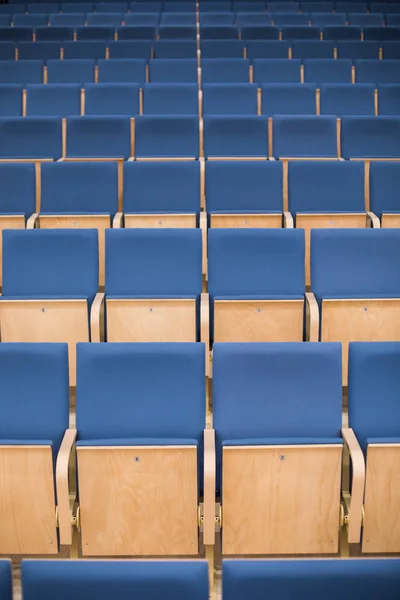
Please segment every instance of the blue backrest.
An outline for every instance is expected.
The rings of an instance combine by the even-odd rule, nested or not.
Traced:
[[[82,84],[86,82],[94,82],[95,60],[89,59],[82,59],[78,60],[68,59],[64,60],[51,60],[47,61],[47,73],[48,83],[78,83]]]
[[[13,23],[15,27],[33,27],[46,26],[48,23],[48,14],[17,14],[13,16]]]
[[[252,1],[246,0],[248,1],[234,1],[232,5],[232,10],[235,12],[244,12],[242,11],[251,12],[263,12],[265,9],[265,3],[263,2]]]
[[[349,25],[362,26],[362,27],[367,26],[382,26],[384,18],[382,14],[351,13],[347,16]]]
[[[197,83],[150,83],[143,86],[143,114],[159,114],[194,115],[199,113],[198,89]]]
[[[280,31],[278,27],[267,25],[254,25],[252,26],[241,26],[241,39],[246,40],[260,40],[258,39],[267,40],[279,40]]]
[[[362,31],[362,27],[352,26],[328,26],[323,28],[323,40],[361,40]]]
[[[268,157],[268,118],[263,116],[220,116],[206,116],[204,119],[204,153],[206,157],[218,157],[222,158],[235,157]]]
[[[44,62],[40,60],[19,61],[0,61],[0,83],[16,83],[20,84],[35,83],[43,83],[43,70]]]
[[[320,2],[310,1],[306,1],[301,3],[302,12],[314,12],[322,14],[326,14],[333,13],[334,7],[335,2],[325,2],[327,1]]]
[[[388,158],[400,158],[400,118],[393,116],[353,116],[351,117],[343,117],[341,121],[341,136],[342,156],[345,158],[353,157]]]
[[[293,598],[300,600],[318,600],[322,597],[326,600],[351,600],[355,597],[371,600],[397,600],[400,581],[400,561],[392,559],[376,559],[368,560],[362,559],[298,560],[272,560],[268,561],[252,560],[241,561],[235,560],[223,560],[223,587],[225,600],[239,600],[245,594],[251,595],[252,600],[264,600],[267,596],[278,600]]]
[[[120,41],[110,41],[107,45],[109,49],[109,59],[149,59],[152,49],[152,42],[149,40],[124,40]]]
[[[386,438],[400,438],[400,405],[399,398],[400,376],[400,342],[350,342],[349,349],[349,370],[348,395],[349,427],[353,428],[363,451],[366,452],[369,437],[382,440]]]
[[[233,12],[224,12],[206,13],[200,12],[199,19],[201,25],[226,25],[233,24],[234,20],[235,20],[235,16]],[[238,24],[240,24],[239,18],[240,14],[238,16]]]
[[[217,1],[219,0],[211,2],[212,1],[206,2],[204,2],[200,3],[200,12],[224,12],[231,11],[231,4],[233,3],[226,1]]]
[[[139,114],[139,101],[140,83],[98,83],[94,84],[90,83],[85,85],[85,115],[121,115],[134,116]]]
[[[60,57],[62,42],[52,41],[38,41],[34,42],[18,42],[18,60],[35,60],[60,59]]]
[[[4,61],[3,60],[7,61],[14,60],[15,58],[15,52],[16,46],[14,42],[10,41],[9,42],[5,41],[0,41],[0,61]]]
[[[146,162],[139,161],[124,163],[124,195],[123,208],[125,213],[194,213],[198,214],[200,210],[200,169],[198,161],[166,162]]]
[[[211,40],[234,39],[238,39],[238,29],[236,25],[230,24],[232,25],[201,25],[200,30],[200,34],[201,40]]]
[[[277,114],[291,114],[316,115],[316,85],[313,83],[307,83],[303,84],[297,83],[270,83],[261,85],[262,93],[262,114],[271,116]]]
[[[313,158],[318,157],[337,158],[336,117],[332,116],[278,116],[273,119],[273,155],[275,158],[284,157],[294,157]]]
[[[2,417],[0,424],[0,438],[2,444],[7,444],[7,439],[29,444],[30,440],[50,441],[53,445],[53,453],[57,454],[64,434],[69,425],[69,399],[68,354],[67,344],[59,343],[4,343],[0,344],[0,375],[2,382],[2,401],[1,405]],[[0,594],[0,599],[5,598]]]
[[[116,163],[109,162],[105,163],[99,162],[63,162],[59,163],[43,163],[41,169],[41,213],[64,213],[81,214],[96,213],[113,215],[118,209],[118,167]]]
[[[161,13],[163,6],[163,2],[152,2],[150,1],[142,2],[131,2],[130,7],[131,12],[141,12],[150,13],[148,12]]]
[[[25,13],[26,11],[26,4],[24,3],[17,4],[13,2],[13,3],[2,4],[0,7],[0,14],[11,14],[9,13],[18,14]],[[9,5],[12,4],[12,6]]]
[[[46,158],[57,159],[61,157],[62,149],[62,142],[61,119],[54,117],[4,117],[0,119],[0,158]]]
[[[96,59],[105,58],[105,53],[108,42],[97,40],[86,41],[68,41],[63,43],[64,55],[64,59]]]
[[[154,59],[149,62],[149,81],[153,83],[197,83],[197,59]]]
[[[306,59],[304,62],[304,82],[313,82],[317,84],[330,83],[335,83],[352,84],[352,61],[348,59],[334,60],[336,59]]]
[[[152,40],[155,38],[157,29],[156,26],[148,26],[140,25],[138,26],[123,26],[117,28],[118,40]]]
[[[150,13],[128,13],[124,15],[125,26],[149,26],[156,27],[159,22],[159,13],[154,13],[148,12]]]
[[[197,158],[199,154],[199,125],[197,116],[181,116],[143,115],[136,118],[135,123],[135,155],[139,157],[162,158],[166,157],[183,158]]]
[[[384,60],[355,60],[356,74],[356,83],[373,83],[376,85],[386,83],[400,83],[400,72],[398,60],[391,60],[388,59]]]
[[[303,296],[305,287],[304,274],[304,231],[299,229],[217,229],[209,229],[208,236],[209,291],[212,298],[230,296],[234,297],[241,296]]]
[[[12,600],[12,586],[11,565],[11,561],[7,560],[0,560],[0,596],[2,600]]]
[[[19,41],[33,41],[33,27],[14,27],[6,26],[0,28],[0,40],[4,41],[8,40]]]
[[[283,209],[283,183],[282,164],[278,161],[212,161],[206,163],[206,176],[205,183],[207,212],[222,212],[239,211],[245,213],[271,211],[280,213]]]
[[[87,16],[87,22],[88,26],[113,26],[115,27],[120,25],[123,20],[123,14],[116,11],[113,13],[89,13]]]
[[[339,116],[348,115],[375,115],[375,86],[372,84],[360,84],[354,85],[350,83],[340,83],[332,84],[329,83],[320,85],[320,115],[335,115]]]
[[[144,598],[155,598],[161,589],[166,594],[178,600],[208,600],[208,577],[206,561],[88,561],[81,560],[71,561],[35,561],[31,560],[22,562],[22,584],[24,596],[27,600],[50,600],[55,597],[59,600],[67,600],[73,596],[77,600],[94,597],[98,600],[105,600],[111,598],[128,598],[137,594]]]
[[[248,83],[211,83],[203,85],[203,115],[231,114],[240,115],[257,115],[257,85]]]
[[[342,13],[326,13],[312,12],[310,16],[311,23],[314,25],[317,25],[321,27],[330,26],[346,26],[346,14]]]
[[[364,38],[366,40],[377,40],[381,41],[386,40],[395,40],[400,41],[400,27],[393,27],[389,26],[381,27],[383,26],[373,27],[374,26],[368,27],[368,26],[363,28]]]
[[[45,26],[37,27],[35,31],[36,35],[36,41],[62,41],[64,47],[65,40],[72,41],[74,36],[74,27],[58,26],[50,26],[52,27]]]
[[[247,57],[252,60],[260,58],[281,59],[287,59],[290,46],[289,41],[250,41],[246,43],[247,53]]]
[[[114,39],[114,27],[110,26],[80,26],[75,28],[76,36],[76,40],[110,40]]]
[[[275,12],[270,16],[272,16],[274,24],[278,26],[282,26],[283,25],[287,26],[292,25],[292,26],[303,25],[308,25],[310,19],[310,15],[306,13],[286,12]]]
[[[263,25],[270,25],[274,19],[274,15],[268,13],[250,12],[241,12],[236,14],[236,19],[237,23],[240,28],[245,27]],[[225,13],[230,14],[235,17],[234,13]]]
[[[35,212],[35,198],[36,194],[35,185],[35,167],[34,163],[0,163],[0,179],[1,183],[0,190],[0,214],[14,213],[15,214],[24,214],[26,218]]]
[[[13,117],[22,116],[22,95],[23,85],[19,84],[0,84],[0,117]]]
[[[181,12],[183,13],[161,13],[161,25],[185,26],[192,25],[196,25],[196,15],[192,13],[187,13]],[[232,24],[233,22],[233,14],[232,16]]]
[[[244,58],[244,41],[240,40],[206,40],[201,43],[201,54],[202,58]]]
[[[84,297],[92,301],[98,289],[98,231],[93,229],[80,230],[74,229],[37,229],[33,230],[3,230],[3,296],[39,297],[64,296],[79,298]]]
[[[399,59],[400,57],[400,42],[395,42],[397,41],[389,42],[391,41],[387,42],[383,42],[382,47],[383,58],[386,59]]]
[[[131,126],[129,117],[121,116],[86,116],[82,117],[71,117],[67,119],[67,135],[66,152],[68,157],[107,158],[129,158],[131,153]]]
[[[387,3],[375,2],[371,2],[370,5],[370,12],[373,13],[377,12],[380,13],[392,13],[396,14],[400,13],[400,3],[389,2]]]
[[[400,26],[400,14],[387,14],[385,19],[386,23],[386,25],[391,26],[396,26],[396,27]]]
[[[379,42],[369,41],[338,41],[336,45],[337,49],[337,58],[341,59],[379,59],[379,50],[380,46]]]
[[[346,13],[366,13],[368,10],[368,3],[355,1],[344,2],[336,2],[336,11]]]
[[[114,13],[118,12],[123,13],[127,12],[129,6],[129,2],[117,2],[113,1],[111,2],[96,2],[95,7],[97,13]]]
[[[337,42],[329,41],[305,40],[294,40],[291,44],[293,58],[300,59],[310,59],[314,58],[323,59],[332,59],[334,56],[334,49]]]
[[[146,78],[146,60],[141,58],[137,59],[122,58],[111,60],[102,59],[98,61],[98,81],[103,84],[114,83],[136,83],[140,84],[144,82]]]
[[[60,8],[60,3],[48,2],[41,2],[39,3],[27,3],[26,7],[27,13],[54,13],[59,12]]]
[[[302,212],[319,213],[333,213],[337,212],[344,213],[356,213],[365,211],[364,190],[364,164],[360,162],[330,161],[294,161],[289,163],[288,187],[289,195],[289,210],[295,215]]]
[[[209,59],[203,59],[201,63],[202,71],[201,75],[203,84],[210,83],[249,83],[249,75],[250,61],[242,58],[211,58]]]
[[[68,1],[70,2],[61,3],[61,13],[75,13],[79,12],[86,13],[92,12],[94,6],[94,2],[74,2]]]
[[[280,1],[278,2],[267,2],[267,5],[266,5],[268,12],[290,12],[288,13],[298,12],[300,9],[300,2],[294,2]]]
[[[156,40],[153,45],[154,49],[154,58],[197,58],[197,44],[195,40]]]
[[[77,5],[76,9],[77,13],[57,14],[49,14],[49,22],[51,26],[59,26],[70,27],[83,26],[86,20],[86,16],[84,12],[79,12],[80,8],[80,5]]]
[[[266,83],[300,83],[300,73],[301,61],[294,59],[253,59],[253,79],[257,84]]]
[[[80,103],[80,84],[33,84],[26,86],[26,116],[52,116],[65,117],[73,115],[80,115],[81,110]]]
[[[281,26],[282,40],[320,40],[320,27],[314,26],[303,26]]]
[[[158,28],[158,33],[159,39],[196,39],[196,35],[197,31],[196,24],[188,25],[173,25],[161,24]]]
[[[195,12],[196,10],[196,3],[194,2],[186,2],[178,1],[176,2],[169,0],[164,4],[164,11],[167,12]]]
[[[118,296],[139,296],[150,297],[185,296],[198,297],[202,288],[202,242],[200,229],[106,229],[106,282],[105,287],[107,295]]]
[[[398,260],[400,249],[400,229],[312,229],[311,234],[311,288],[318,300],[328,297],[345,298],[359,298],[400,297],[400,264]]]
[[[398,192],[400,184],[400,162],[390,162],[378,161],[370,163],[370,205],[371,211],[380,216],[386,212],[400,212],[400,198]]]

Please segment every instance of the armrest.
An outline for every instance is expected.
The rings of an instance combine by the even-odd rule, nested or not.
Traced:
[[[59,158],[56,162],[65,162],[65,157],[61,157],[63,158]]]
[[[351,500],[348,517],[348,543],[360,543],[363,511],[365,480],[365,463],[363,454],[354,432],[351,428],[343,428],[342,433],[343,439],[349,451],[352,465]]]
[[[72,545],[72,508],[70,504],[69,465],[71,457],[74,456],[73,449],[75,442],[77,433],[77,429],[68,429],[64,435],[57,458],[56,467],[56,487],[58,507],[59,531],[60,545]]]
[[[376,228],[380,228],[380,221],[379,219],[373,212],[367,211],[367,222],[369,227]]]
[[[206,377],[210,376],[210,340],[209,317],[209,297],[208,293],[201,293],[201,305],[200,309],[201,325],[201,341],[205,343],[206,349],[206,358],[205,356],[206,363],[205,367]]]
[[[33,229],[38,225],[39,221],[39,215],[38,213],[34,213],[28,218],[27,222],[26,229]]]
[[[283,214],[284,224],[284,228],[294,228],[294,221],[292,216],[290,212],[284,212]]]
[[[215,433],[214,429],[204,429],[204,503],[203,542],[205,546],[211,545],[215,545],[215,506],[216,484],[216,466],[215,443]]]
[[[97,293],[94,300],[91,308],[90,317],[90,326],[91,342],[101,342],[101,322],[103,317],[104,311],[104,303],[105,293]]]
[[[135,161],[135,157],[129,157],[127,161],[128,162],[134,162]]]
[[[205,275],[206,280],[208,279],[207,266],[207,213],[201,211],[199,220],[200,224],[200,228],[202,232],[202,274]]]
[[[309,292],[305,294],[306,298],[306,337],[307,341],[314,342],[318,342],[319,338],[319,309],[318,304],[313,293]]]
[[[117,212],[114,217],[112,225],[113,228],[122,228],[123,218],[123,213],[121,212]]]

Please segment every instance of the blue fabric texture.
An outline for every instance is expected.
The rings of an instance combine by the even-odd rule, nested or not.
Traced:
[[[73,39],[74,33],[74,28],[72,27],[59,26],[55,27],[42,26],[35,29],[36,37],[36,41],[57,41],[62,42],[64,48],[64,44],[70,43]]]
[[[36,200],[35,177],[35,165],[32,163],[0,163],[0,179],[1,183],[0,190],[0,214],[24,214],[26,218],[31,215],[35,210]]]
[[[349,25],[362,26],[362,27],[367,26],[378,26],[382,25],[384,19],[383,15],[378,13],[372,14],[368,14],[356,12],[348,13],[348,19]],[[387,24],[390,25],[390,23]]]
[[[197,83],[152,83],[143,85],[143,114],[154,115],[164,115],[168,114],[181,115],[196,115],[199,113],[198,90]]]
[[[197,28],[195,23],[188,25],[183,25],[161,24],[158,28],[158,33],[159,39],[186,39],[191,40],[196,39]]]
[[[10,61],[15,59],[15,49],[16,47],[14,42],[10,41],[1,41],[0,44],[0,61]]]
[[[361,27],[351,26],[328,26],[323,28],[323,35],[325,40],[354,40],[356,41],[361,40],[362,31],[363,31]]]
[[[60,51],[63,44],[59,41],[38,41],[36,42],[18,42],[18,60],[25,60],[40,59],[38,60],[56,59],[60,59]]]
[[[311,12],[310,19],[313,25],[316,25],[324,27],[327,26],[346,26],[346,15],[343,13],[339,13]],[[311,10],[315,9],[311,5]],[[307,3],[310,4],[315,4],[313,3]],[[315,10],[317,9],[316,5]]]
[[[279,115],[274,117],[273,126],[273,154],[275,158],[286,157],[295,157],[314,158],[318,157],[337,158],[336,117],[332,116],[293,116]]]
[[[57,159],[61,157],[62,151],[61,118],[53,117],[22,117],[6,118],[0,118],[0,158],[46,158]]]
[[[249,73],[250,61],[242,58],[210,58],[208,59],[203,59],[201,63],[202,71],[202,80],[203,84],[214,83],[249,83]]]
[[[118,40],[151,40],[155,38],[157,30],[155,26],[143,25],[137,26],[122,26],[117,29]]]
[[[201,43],[201,55],[203,59],[212,58],[244,58],[244,41],[240,40],[206,40]]]
[[[65,117],[74,115],[79,116],[81,111],[80,102],[80,98],[81,92],[79,84],[49,84],[45,85],[41,84],[32,84],[26,86],[27,95],[26,108],[26,112],[27,116],[46,116]]]
[[[323,14],[329,13],[333,13],[335,6],[335,2],[323,1],[324,2],[306,1],[301,3],[302,12],[311,12]]]
[[[400,116],[400,83],[396,84],[387,84],[379,85],[379,114],[384,116],[395,115]]]
[[[0,596],[2,600],[12,600],[12,584],[11,565],[11,561],[7,560],[0,560]]]
[[[108,42],[99,40],[82,40],[78,41],[68,41],[63,43],[64,55],[64,59],[96,59],[105,58],[105,52]],[[87,29],[86,27],[81,29]]]
[[[268,157],[268,118],[263,116],[208,116],[204,118],[204,153],[206,158],[211,157]]]
[[[148,13],[139,14],[137,13],[126,13],[124,16],[125,26],[151,26],[156,27],[159,22],[159,14],[150,12]]]
[[[262,114],[272,116],[276,114],[307,115],[316,115],[316,83],[269,83],[260,85],[262,92]]]
[[[76,35],[78,41],[87,40],[97,40],[101,41],[114,39],[114,27],[100,26],[80,26],[75,28]]]
[[[257,115],[257,85],[248,83],[211,83],[203,85],[203,115],[225,115],[229,114],[236,115]]]
[[[320,108],[321,114],[328,115],[335,114],[340,117],[346,115],[364,115],[375,116],[375,86],[372,84],[359,84],[355,85],[350,83],[338,83],[334,84],[326,83],[320,86]]]
[[[125,159],[129,158],[131,145],[130,118],[122,116],[86,116],[82,117],[71,117],[67,119],[67,156],[72,157],[95,158],[121,158]]]
[[[143,58],[128,58],[113,58],[112,61],[104,59],[98,60],[98,77],[99,83],[95,84],[96,85],[108,83],[121,83],[140,84],[144,82],[146,77],[146,60]],[[134,106],[137,107],[137,100],[135,100]]]
[[[385,212],[396,212],[400,211],[400,199],[398,191],[400,188],[400,163],[394,162],[377,161],[370,164],[370,210],[380,217]]]
[[[382,46],[383,53],[383,57],[385,60],[388,59],[399,59],[400,57],[400,42],[396,41],[387,41],[389,42],[384,42],[381,44],[378,42],[374,42],[376,43],[380,46]]]
[[[337,53],[338,59],[378,59],[380,46],[379,42],[369,41],[348,41],[345,40],[337,42]]]
[[[13,27],[7,26],[0,28],[0,39],[3,41],[32,41],[33,37],[33,27]]]
[[[304,78],[305,82],[313,82],[319,85],[325,83],[344,83],[352,84],[352,61],[348,59],[337,60],[333,59],[306,59],[304,62]],[[329,113],[325,111],[325,114],[338,114],[334,112]]]
[[[188,157],[196,159],[199,155],[199,125],[197,116],[179,116],[143,115],[136,118],[135,123],[135,152],[137,157],[146,158],[163,158],[167,157],[184,158]]]
[[[267,41],[260,40],[256,41],[251,41],[247,42],[247,57],[252,60],[257,59],[269,58],[270,59],[287,59],[290,45],[288,41]],[[300,81],[296,77],[296,81]]]
[[[38,83],[43,83],[43,71],[44,61],[40,60],[18,61],[1,60],[0,63],[0,83],[13,83],[17,84]],[[16,28],[9,28],[11,31]]]
[[[121,25],[123,18],[123,14],[118,12],[117,6],[114,13],[89,13],[86,18],[88,26],[112,26],[117,27],[115,26]]]
[[[321,59],[330,59],[334,58],[334,49],[336,45],[336,42],[327,40],[323,41],[313,40],[294,40],[291,44],[293,58],[298,59],[312,59],[316,58]]]
[[[320,28],[313,26],[304,26],[301,25],[297,26],[281,26],[282,40],[320,40]]]
[[[310,19],[310,15],[306,13],[286,12],[274,12],[272,16],[275,24],[279,26],[286,25],[286,26],[291,25],[307,25]]]
[[[301,61],[294,59],[253,59],[253,79],[257,84],[268,83],[300,83],[300,73]]]
[[[41,26],[46,26],[48,22],[48,14],[15,14],[13,18],[14,27],[31,27],[33,28]]]
[[[139,114],[139,99],[140,83],[98,83],[92,84],[90,83],[85,85],[85,115],[124,115],[133,117]]]
[[[109,54],[110,58],[115,59],[149,59],[152,48],[152,44],[150,40],[123,40],[119,41],[112,41],[108,42]],[[145,81],[144,77],[141,81]]]
[[[82,7],[82,3],[79,3],[79,7],[76,7],[76,13],[69,13],[65,14],[64,12],[60,14],[54,13],[49,15],[49,22],[51,26],[61,26],[70,27],[83,26],[86,19],[86,15]]]
[[[156,40],[153,45],[154,51],[154,58],[197,58],[197,44],[195,40]]]
[[[154,59],[150,62],[149,69],[149,81],[153,83],[197,83],[197,59],[180,59]]]
[[[254,39],[254,40],[263,39],[278,40],[280,32],[279,28],[274,26],[268,25],[253,25],[249,26],[241,26],[241,39],[247,40]]]
[[[386,40],[395,41],[395,40],[400,41],[400,27],[396,27],[384,26],[386,27],[378,26],[368,26],[363,28],[364,38],[366,40],[377,40],[382,41]],[[385,5],[381,4],[382,8]]]
[[[372,83],[376,85],[388,83],[400,83],[400,75],[397,60],[384,59],[384,61],[367,59],[360,59],[355,61],[356,83]]]
[[[78,83],[82,84],[86,82],[94,82],[95,60],[90,59],[72,60],[51,60],[47,61],[48,77],[48,83]]]
[[[18,117],[22,116],[22,94],[23,86],[20,84],[0,84],[0,117]]]
[[[350,117],[343,117],[341,121],[341,137],[342,155],[344,159],[355,157],[362,158],[400,158],[400,117],[392,116],[354,116]]]

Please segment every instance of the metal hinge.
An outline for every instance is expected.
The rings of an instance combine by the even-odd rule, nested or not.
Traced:
[[[219,503],[215,503],[215,531],[219,531],[222,521],[222,509],[220,504]],[[204,519],[204,504],[200,503],[198,507],[198,524],[200,531],[203,531]]]

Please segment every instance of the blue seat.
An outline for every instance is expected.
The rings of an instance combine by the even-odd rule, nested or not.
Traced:
[[[203,84],[214,83],[249,83],[250,63],[249,59],[237,58],[211,58],[209,59],[202,59],[201,64],[202,70],[201,75]]]
[[[117,2],[114,1],[110,2],[95,2],[95,9],[97,13],[124,13],[128,11],[129,6],[129,2]]]
[[[214,26],[200,25],[200,36],[202,41],[207,40],[238,39],[238,28],[234,25],[226,25]]]
[[[331,41],[295,41],[291,43],[292,53],[292,57],[298,59],[332,59],[334,56],[334,52],[335,42]]]
[[[195,2],[185,2],[179,1],[175,2],[171,0],[167,0],[169,1],[164,4],[164,11],[167,12],[196,12],[196,6]]]
[[[197,58],[197,45],[195,40],[156,40],[154,43],[154,58]]]
[[[236,14],[236,21],[239,27],[267,26],[271,25],[273,20],[273,15],[269,13],[249,12],[241,12]],[[235,16],[232,12],[231,14]]]
[[[266,6],[268,11],[273,13],[280,12],[286,12],[291,13],[300,11],[300,2],[276,1],[278,2],[267,2]]]
[[[242,26],[240,30],[241,32],[241,39],[246,40],[278,40],[280,32],[278,27],[267,25],[258,25],[254,26]]]
[[[66,156],[69,158],[102,158],[125,159],[129,158],[131,154],[131,145],[130,118],[122,116],[86,116],[84,117],[71,117],[67,119],[66,148]]]
[[[17,14],[13,16],[13,21],[14,27],[27,27],[34,28],[42,26],[47,26],[48,22],[48,14]]]
[[[347,13],[367,13],[368,9],[368,3],[366,2],[353,1],[345,2],[340,1],[336,3],[336,12]]]
[[[202,107],[204,116],[211,115],[222,115],[226,114],[241,115],[257,115],[257,85],[248,83],[236,83],[232,84],[220,83],[203,84],[203,100]]]
[[[134,116],[139,114],[139,99],[140,83],[112,83],[100,83],[96,84],[90,83],[85,85],[85,115],[121,115]]]
[[[109,59],[149,59],[152,51],[152,42],[149,40],[123,40],[121,41],[114,41],[108,42],[109,54]]]
[[[72,595],[78,600],[82,599],[82,594],[97,594],[99,600],[112,596],[129,596],[133,590],[140,589],[142,594],[152,596],[161,588],[178,600],[184,600],[188,593],[193,600],[206,600],[208,592],[207,565],[206,561],[178,562],[144,562],[90,561],[78,560],[76,561],[60,561],[50,565],[48,561],[33,561],[25,562],[22,567],[22,584],[24,596],[32,599],[40,596],[45,600],[56,594],[59,600],[64,600]],[[149,362],[153,368],[157,366],[158,352],[146,359],[138,358],[138,367],[141,362]],[[106,353],[108,362],[114,363],[113,357],[117,353],[108,348]],[[100,359],[92,359],[94,369]],[[165,350],[161,357],[170,357]],[[4,596],[4,600],[9,600],[9,596]],[[126,348],[127,353],[131,351]]]
[[[389,116],[394,115],[400,116],[400,84],[383,84],[379,86],[379,94],[378,107],[379,115]]]
[[[32,117],[37,116],[47,116],[64,117],[81,114],[81,90],[79,84],[30,84],[26,86],[26,116]]]
[[[111,26],[116,27],[120,25],[123,20],[123,14],[117,12],[111,13],[89,13],[86,18],[88,26]]]
[[[124,25],[126,26],[117,27],[116,32],[117,32],[118,40],[152,40],[156,37],[157,27],[155,26],[138,25],[134,26],[128,26]]]
[[[379,50],[380,46],[379,42],[369,41],[338,41],[336,45],[337,49],[337,59],[378,59],[379,57]]]
[[[76,12],[89,13],[94,10],[94,2],[79,2],[79,3],[68,1],[70,2],[61,3],[61,13],[78,13]]]
[[[110,60],[102,59],[98,61],[98,79],[99,83],[135,83],[142,84],[146,79],[146,63],[145,59],[130,59],[118,59]]]
[[[338,158],[336,123],[336,117],[332,116],[278,116],[273,119],[273,156],[276,158],[288,157],[299,158]]]
[[[328,2],[324,1],[320,2],[312,1],[301,2],[301,8],[302,12],[307,12],[314,13],[312,12],[323,14],[332,14],[334,9],[335,3],[333,2]]]
[[[265,12],[265,2],[260,2],[248,0],[246,1],[234,1],[232,5],[232,9],[234,13],[243,12]]]
[[[341,136],[342,156],[345,158],[400,158],[400,120],[398,117],[384,116],[373,117],[363,116],[354,116],[350,117],[343,117],[341,124]]]
[[[373,83],[376,85],[388,83],[400,83],[400,71],[398,61],[387,59],[382,61],[378,60],[361,60],[355,60],[356,83]]]
[[[323,36],[323,40],[352,40],[357,41],[361,40],[362,31],[362,27],[358,26],[327,26],[322,28]]]
[[[250,41],[246,42],[247,56],[251,60],[259,58],[279,59],[288,58],[290,45],[288,41],[261,41]]]
[[[210,25],[215,26],[226,25],[230,25],[234,23],[235,16],[233,12],[220,12],[222,13],[217,12],[213,13],[203,13],[200,9],[199,20],[201,25]],[[239,14],[238,17],[238,22],[240,25],[239,18]]]
[[[62,27],[71,27],[84,26],[86,19],[86,14],[82,12],[78,12],[78,7],[76,13],[59,13],[49,15],[49,23],[51,26]]]
[[[197,67],[197,59],[154,59],[149,62],[149,81],[153,83],[197,83],[198,78]]]
[[[201,43],[201,55],[202,59],[209,58],[244,58],[244,41],[240,40],[207,40],[202,42]]]
[[[144,115],[136,118],[135,123],[135,154],[137,158],[198,158],[199,154],[199,128],[197,116],[180,116]]]
[[[383,42],[382,47],[383,60],[384,59],[400,59],[400,42],[395,42],[397,41],[389,42]]]
[[[16,59],[15,58],[15,54],[16,46],[14,42],[8,42],[0,41],[0,61],[7,60],[7,61]]]
[[[313,26],[281,26],[282,38],[284,40],[320,40],[320,28]]]
[[[374,2],[370,2],[370,12],[373,13],[396,14],[400,14],[400,3],[388,2],[389,3]]]
[[[87,41],[68,41],[63,43],[64,55],[64,59],[96,59],[105,58],[107,42],[98,40]]]
[[[257,84],[268,83],[300,83],[300,73],[301,61],[296,59],[253,59],[253,79]]]
[[[0,119],[0,158],[11,159],[60,159],[62,152],[62,148],[61,119],[54,117],[4,117]]]
[[[113,40],[115,28],[111,26],[86,26],[82,27],[80,26],[75,28],[76,34],[76,39],[80,41],[86,40],[102,40]]]
[[[385,19],[387,27],[388,26],[392,26],[399,27],[400,25],[400,14],[387,14]]]
[[[225,1],[220,1],[216,1],[202,2],[199,6],[200,13],[210,13],[215,12],[219,13],[231,11],[232,5],[231,7],[231,2]]]
[[[190,25],[171,25],[161,24],[158,28],[158,35],[159,39],[176,39],[180,40],[187,39],[192,40],[196,39],[197,31],[196,24]]]
[[[339,116],[350,115],[375,115],[375,86],[372,84],[328,84],[320,85],[320,114],[325,115],[335,115]]]
[[[9,13],[18,14],[25,13],[26,11],[26,5],[21,3],[21,4],[12,3],[12,7],[10,7],[11,2],[0,6],[0,14],[11,14]]]
[[[22,96],[23,84],[0,84],[0,117],[18,117],[22,116]]]
[[[394,27],[386,26],[384,27],[380,26],[376,27],[372,26],[368,26],[363,28],[364,34],[364,40],[389,41],[400,41],[400,27]]]
[[[7,560],[2,560],[0,563],[0,597],[4,600],[12,600],[12,586],[11,565],[11,561]]]
[[[95,64],[95,60],[88,59],[72,60],[65,59],[63,60],[47,60],[47,79],[49,84],[54,83],[79,83],[94,82]]]
[[[296,83],[279,83],[275,84],[261,84],[262,96],[262,114],[270,116],[278,114],[283,114],[292,115],[296,114],[303,115],[316,115],[316,85],[311,83],[304,84]]]
[[[130,5],[130,11],[136,13],[136,12],[143,13],[141,12],[148,13],[152,12],[155,13],[160,13],[163,8],[163,2],[145,1],[147,2],[132,2]]]
[[[190,26],[196,24],[196,15],[192,13],[187,13],[181,12],[183,13],[161,13],[161,25],[184,26]],[[233,22],[233,14],[232,16],[232,24]]]
[[[141,13],[135,12],[137,13],[126,13],[124,16],[124,21],[126,26],[147,26],[156,27],[159,23],[160,18],[158,13]]]
[[[0,28],[0,41],[33,41],[33,27],[13,27],[8,26]]]
[[[357,13],[348,13],[348,22],[350,26],[359,26],[363,27],[368,26],[382,26],[384,19],[383,14]]]
[[[400,183],[400,164],[395,161],[393,162],[378,161],[370,163],[370,210],[374,213],[382,220],[382,227],[394,226],[389,217],[386,213],[397,215],[400,211],[400,204],[398,191]]]
[[[307,26],[310,20],[310,16],[308,13],[284,12],[274,12],[272,15],[273,21],[276,26],[302,26],[300,25]]]
[[[335,59],[306,59],[304,62],[304,82],[314,82],[318,85],[325,83],[335,83],[352,84],[352,61],[349,59],[333,60]]]
[[[37,60],[60,59],[62,43],[61,42],[47,41],[43,42],[39,41],[40,42],[18,42],[18,60]]]
[[[74,27],[58,26],[52,26],[50,27],[37,27],[35,31],[36,37],[36,41],[72,41],[74,37]]]
[[[342,13],[322,13],[312,12],[310,16],[311,25],[323,27],[330,26],[346,26],[346,14]]]
[[[143,85],[143,114],[150,115],[194,115],[199,113],[199,105],[198,88],[197,83],[149,83]]]
[[[48,2],[40,2],[36,3],[26,3],[26,12],[35,14],[36,13],[55,13],[59,12],[60,8],[60,3]]]
[[[22,228],[24,228],[26,219],[35,212],[36,196],[35,183],[36,185],[35,170],[35,165],[32,163],[0,163],[0,175],[2,184],[0,191],[0,226],[2,215],[12,216],[17,215],[23,217]]]
[[[227,158],[231,157],[262,158],[267,158],[268,154],[268,118],[259,116],[220,116],[206,116],[204,119],[204,153],[206,158]]]
[[[304,595],[310,600],[316,600],[323,595],[328,600],[332,600],[339,597],[345,600],[350,600],[350,590],[359,597],[365,597],[371,600],[379,600],[384,597],[388,600],[395,600],[400,578],[400,561],[389,559],[374,559],[368,560],[363,558],[350,560],[344,559],[333,559],[315,560],[311,559],[291,560],[249,561],[223,560],[222,578],[225,600],[237,600],[243,596],[244,590],[250,590],[254,598],[261,598],[268,594],[277,599],[289,598],[298,592],[300,581]]]

